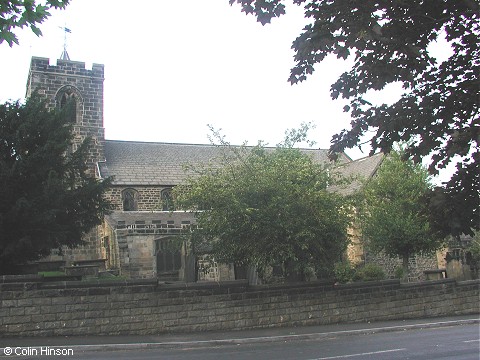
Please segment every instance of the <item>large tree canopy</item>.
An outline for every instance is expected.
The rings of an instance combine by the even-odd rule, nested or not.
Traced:
[[[396,0],[378,1],[368,0],[354,1],[332,0],[293,0],[295,4],[304,6],[307,23],[303,31],[293,43],[296,64],[291,70],[289,81],[295,83],[305,80],[314,70],[315,65],[331,54],[343,59],[350,57],[354,59],[353,69],[342,74],[331,87],[331,98],[343,97],[351,102],[344,110],[352,116],[351,126],[333,137],[331,149],[332,154],[360,145],[367,135],[373,153],[379,149],[387,154],[396,142],[409,142],[409,147],[405,149],[405,156],[419,162],[426,156],[433,157],[428,171],[434,175],[452,161],[458,169],[452,179],[434,192],[431,200],[432,212],[444,231],[457,235],[480,227],[479,214],[480,169],[479,70],[480,60],[479,43],[480,29],[478,0],[422,0],[410,1]],[[244,12],[254,14],[262,24],[285,13],[284,0],[230,0],[231,4],[240,3]],[[366,100],[366,94],[371,90],[380,90],[390,83],[402,83],[404,92],[400,99],[391,105],[373,105]],[[446,53],[451,54],[444,60],[436,60],[428,49],[430,45],[444,36],[446,40]]]
[[[411,256],[417,254],[427,254],[438,249],[444,244],[443,237],[433,229],[426,212],[425,196],[430,192],[430,185],[428,173],[423,167],[412,162],[403,160],[400,153],[394,151],[385,159],[379,168],[375,177],[369,180],[363,188],[360,194],[360,201],[358,207],[362,233],[367,248],[376,252],[383,251],[390,257],[399,257],[403,259],[404,275],[408,276],[408,261]]]
[[[67,123],[68,116],[63,113],[47,111],[43,100],[34,94],[24,105],[17,102],[9,102],[0,105],[0,273],[10,272],[11,266],[48,255],[51,250],[65,245],[71,247],[81,244],[83,235],[102,220],[110,206],[102,196],[110,181],[99,182],[90,176],[86,163],[88,152],[88,142],[84,142],[75,152],[71,152],[71,124]]]
[[[292,148],[291,137],[286,143],[274,149],[259,145],[255,147],[234,147],[223,141],[220,146],[224,149],[224,157],[214,164],[205,168],[195,168],[197,174],[184,184],[174,189],[177,206],[187,209],[197,209],[198,229],[193,231],[193,243],[197,248],[199,243],[206,243],[213,247],[213,254],[216,260],[224,262],[233,262],[240,265],[255,265],[261,271],[273,266],[283,265],[285,275],[304,274],[309,269],[317,272],[333,267],[334,262],[339,260],[346,248],[348,217],[345,202],[342,198],[326,189],[334,180],[325,165],[319,164],[301,150]]]
[[[49,0],[38,2],[35,0],[0,0],[0,45],[4,40],[11,46],[19,43],[14,31],[17,28],[29,27],[37,36],[41,36],[42,33],[38,26],[40,24],[50,16],[50,8],[61,9],[66,7],[71,0]]]

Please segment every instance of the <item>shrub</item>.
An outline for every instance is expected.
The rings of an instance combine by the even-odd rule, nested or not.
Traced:
[[[383,269],[379,266],[375,264],[367,264],[362,267],[357,269],[354,276],[353,280],[356,281],[366,281],[379,280],[383,280],[387,277]]]
[[[335,264],[334,268],[334,272],[335,280],[340,283],[346,283],[352,281],[353,278],[355,273],[355,270],[348,261],[344,262],[340,262]]]
[[[395,270],[394,275],[395,279],[403,279],[405,274],[405,271],[403,267],[397,267]]]

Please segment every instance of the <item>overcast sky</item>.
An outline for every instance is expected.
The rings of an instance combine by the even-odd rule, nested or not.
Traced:
[[[313,122],[316,126],[311,135],[317,147],[329,148],[331,136],[349,125],[349,118],[342,110],[344,102],[330,100],[329,87],[348,66],[344,61],[329,58],[316,68],[316,72],[305,82],[292,86],[287,81],[290,68],[294,65],[291,44],[306,23],[301,8],[294,5],[287,6],[287,15],[266,26],[261,26],[254,17],[243,14],[238,6],[230,6],[227,0],[200,1],[196,0],[170,1],[145,0],[140,3],[123,0],[73,0],[64,11],[55,12],[41,27],[44,35],[38,38],[28,29],[17,31],[21,46],[8,47],[6,43],[0,44],[0,59],[3,71],[0,89],[0,101],[24,98],[29,65],[31,56],[48,57],[53,65],[62,52],[65,33],[59,27],[66,26],[73,32],[67,36],[67,50],[72,60],[86,62],[88,68],[93,63],[105,64],[104,121],[107,139],[193,143],[208,143],[208,123],[221,130],[231,143],[238,144],[247,141],[252,145],[261,139],[273,145],[282,141],[285,129],[296,128],[303,122]],[[357,151],[348,151],[354,159],[363,155]]]

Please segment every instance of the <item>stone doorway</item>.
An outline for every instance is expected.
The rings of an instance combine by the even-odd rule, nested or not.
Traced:
[[[182,246],[180,240],[169,238],[164,239],[156,239],[156,261],[157,279],[164,281],[176,281],[180,280],[180,270],[182,266],[182,254],[181,250]]]

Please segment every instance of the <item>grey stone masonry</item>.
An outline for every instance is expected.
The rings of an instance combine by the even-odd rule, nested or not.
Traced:
[[[74,136],[72,150],[74,152],[87,137],[91,138],[87,162],[89,174],[93,176],[98,175],[97,163],[105,160],[104,148],[105,142],[103,114],[104,66],[100,64],[93,64],[91,69],[87,69],[84,62],[65,60],[57,60],[55,65],[51,64],[48,58],[32,57],[28,76],[26,97],[30,97],[35,92],[46,99],[49,110],[62,108],[67,100],[75,100],[76,112],[71,120]],[[62,259],[70,263],[74,260],[96,259],[99,257],[98,250],[98,244],[99,240],[98,229],[94,229],[85,237],[86,245],[73,249],[64,248],[64,256],[50,255],[49,260]]]
[[[479,313],[479,280],[459,282],[448,279],[412,284],[401,284],[396,280],[339,285],[323,281],[276,286],[249,286],[245,280],[220,283],[202,283],[162,284],[155,280],[140,280],[112,283],[90,282],[66,282],[54,284],[42,283],[14,283],[6,282],[0,285],[0,336],[63,336],[86,335],[141,334],[156,334],[172,332],[189,332],[215,330],[233,330],[272,327],[328,324],[344,322],[358,322],[403,319]]]
[[[112,205],[112,210],[123,210],[122,197],[122,192],[127,189],[134,189],[138,194],[138,199],[137,203],[138,207],[138,211],[162,211],[161,194],[162,190],[166,189],[170,189],[170,187],[151,186],[137,186],[133,187],[119,186],[112,186],[105,192],[105,197],[109,200]]]
[[[48,58],[32,57],[27,83],[27,97],[31,96],[34,91],[47,99],[47,104],[50,109],[60,108],[63,94],[76,98],[76,121],[74,125],[75,147],[88,136],[92,138],[89,161],[94,171],[97,162],[105,160],[104,147],[105,140],[103,122],[103,96],[104,66],[100,64],[93,64],[92,69],[86,69],[85,63],[67,60],[57,60],[56,65],[51,65]]]

